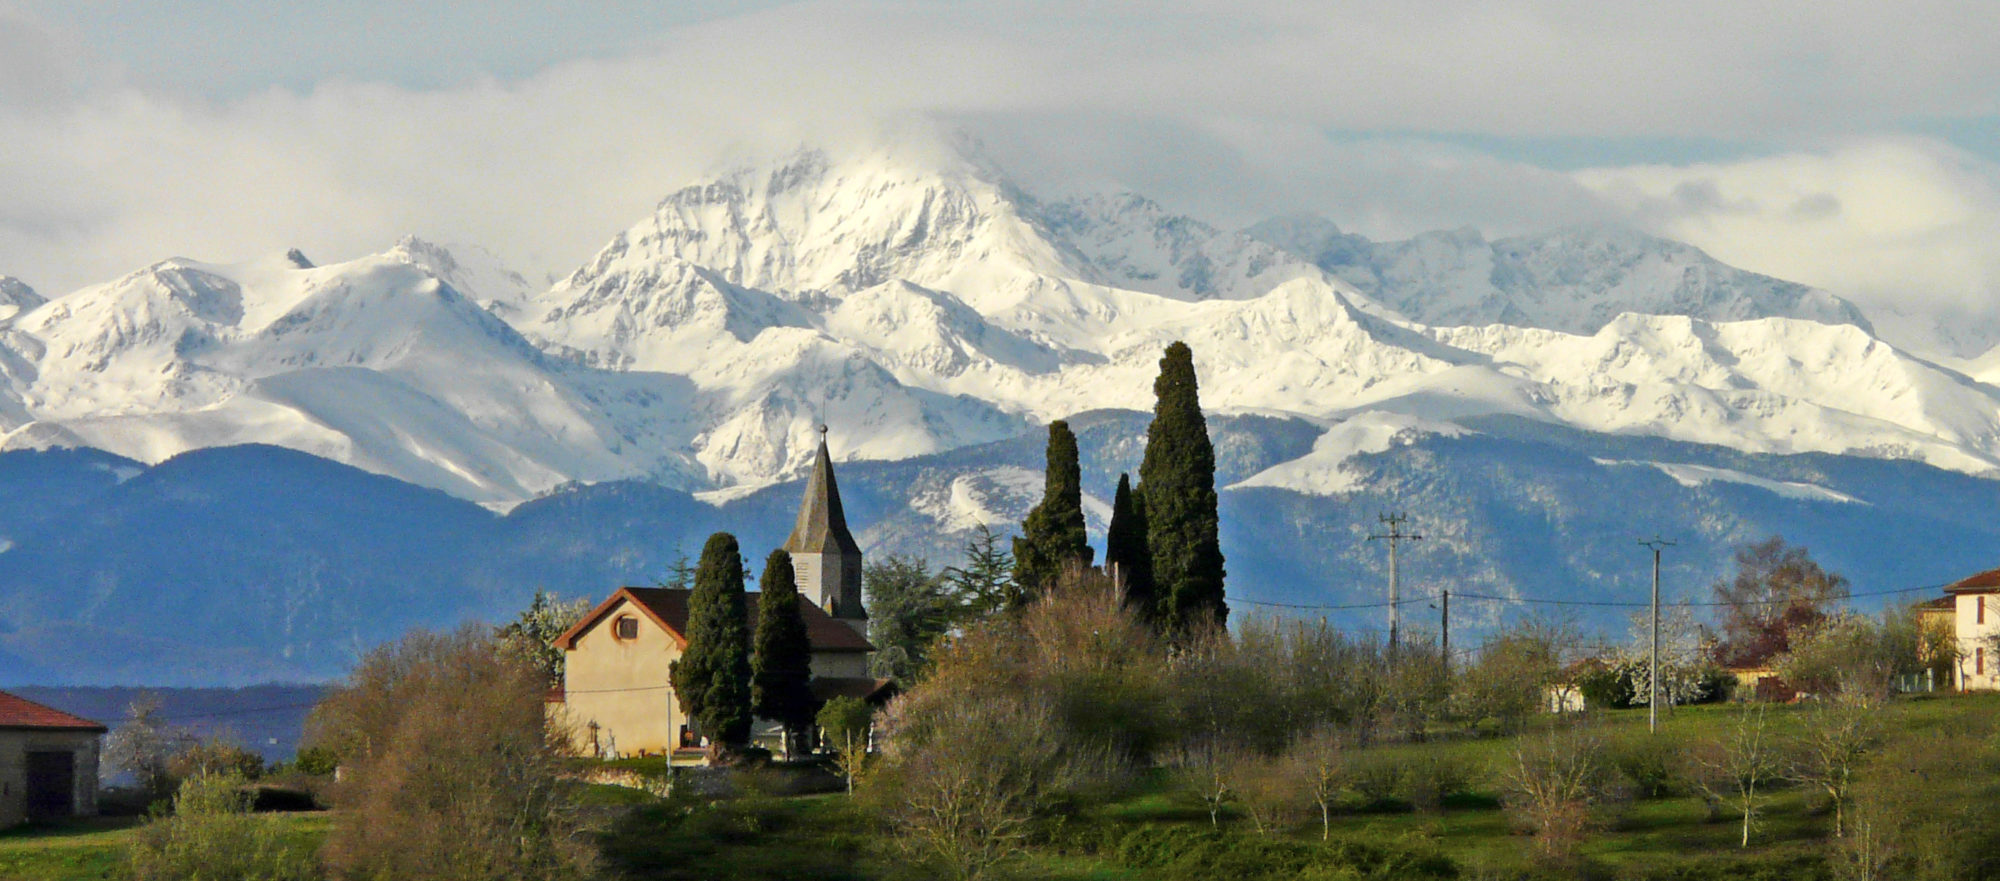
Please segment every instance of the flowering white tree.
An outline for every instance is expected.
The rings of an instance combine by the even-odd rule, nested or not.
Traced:
[[[1690,703],[1705,696],[1702,691],[1702,675],[1705,667],[1701,645],[1701,634],[1688,606],[1661,607],[1659,645],[1660,691],[1663,706],[1671,706]],[[1632,706],[1644,706],[1650,703],[1652,690],[1650,660],[1651,635],[1650,610],[1641,610],[1632,616],[1632,626],[1624,654],[1631,661],[1626,665],[1633,693]]]

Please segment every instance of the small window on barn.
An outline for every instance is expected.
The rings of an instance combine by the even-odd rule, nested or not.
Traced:
[[[1984,675],[1984,652],[1983,647],[1975,649],[1975,675]]]
[[[617,639],[624,640],[636,639],[638,635],[637,619],[630,616],[620,616],[614,623],[614,635]]]
[[[1981,624],[1985,624],[1986,610],[1986,600],[1984,596],[1980,596],[1976,598],[1976,623]]]

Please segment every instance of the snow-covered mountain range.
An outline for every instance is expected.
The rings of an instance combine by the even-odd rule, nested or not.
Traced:
[[[1829,293],[1723,266],[1694,248],[1617,229],[1581,229],[1488,243],[1469,230],[1375,244],[1315,218],[1282,218],[1234,233],[1173,212],[1137,194],[1107,192],[1040,201],[972,152],[886,149],[840,156],[812,149],[683,188],[552,289],[539,290],[481,249],[405,240],[379,255],[318,267],[297,253],[227,267],[176,258],[46,301],[13,279],[0,279],[0,440],[5,449],[87,445],[150,463],[190,450],[252,441],[290,447],[502,508],[566,484],[636,477],[691,491],[741,491],[798,474],[823,420],[841,459],[898,459],[1011,437],[1043,421],[1097,408],[1145,409],[1158,352],[1174,338],[1192,344],[1210,409],[1299,416],[1326,430],[1311,455],[1250,479],[1313,494],[1342,491],[1341,462],[1402,432],[1458,433],[1469,418],[1505,414],[1586,431],[1652,435],[1758,452],[1816,452],[1913,459],[1982,476],[2000,468],[2000,390],[1882,342],[1858,309]]]
[[[902,147],[847,153],[812,150],[732,170],[674,193],[569,276],[544,289],[479,247],[405,239],[380,254],[319,266],[296,251],[229,266],[175,258],[52,299],[0,276],[0,680],[206,683],[334,676],[368,646],[415,626],[508,614],[542,586],[578,596],[657,577],[712,529],[732,529],[754,550],[783,540],[821,423],[829,425],[851,520],[869,553],[916,553],[949,564],[973,527],[1015,523],[1038,498],[1042,422],[1072,416],[1083,446],[1087,518],[1100,535],[1117,473],[1137,468],[1160,350],[1176,338],[1192,345],[1216,442],[1232,603],[1364,603],[1378,598],[1382,556],[1363,540],[1377,510],[1411,510],[1428,538],[1406,556],[1405,588],[1541,598],[1643,595],[1631,534],[1661,532],[1681,538],[1668,593],[1684,597],[1722,574],[1734,544],[1782,531],[1867,589],[1906,588],[1990,567],[2000,489],[2000,390],[1977,364],[2000,364],[2000,353],[1947,366],[1879,338],[1869,317],[1833,294],[1724,266],[1694,248],[1622,230],[1589,227],[1490,242],[1468,230],[1374,243],[1314,217],[1287,217],[1231,232],[1124,191],[1035,195],[974,151]],[[31,663],[85,639],[108,648],[60,673]],[[1469,635],[1512,607],[1453,605]],[[1379,624],[1367,609],[1341,612],[1343,627]]]

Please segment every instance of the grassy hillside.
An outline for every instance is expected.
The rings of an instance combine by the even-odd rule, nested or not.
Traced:
[[[1501,806],[1502,776],[1528,733],[1514,737],[1394,745],[1356,752],[1356,767],[1376,762],[1405,769],[1448,764],[1463,772],[1466,782],[1428,809],[1418,809],[1405,797],[1370,798],[1350,790],[1333,819],[1332,843],[1321,843],[1318,817],[1301,817],[1281,831],[1259,835],[1239,807],[1225,808],[1220,831],[1213,831],[1204,804],[1164,773],[1155,773],[1111,800],[1076,805],[1057,821],[1037,830],[1028,856],[1011,868],[1024,877],[1056,879],[1265,878],[1458,878],[1804,879],[1831,878],[1831,816],[1811,793],[1794,785],[1775,790],[1748,848],[1739,847],[1739,817],[1726,808],[1713,816],[1700,797],[1675,788],[1656,798],[1633,792],[1606,811],[1607,822],[1584,844],[1581,864],[1560,871],[1535,866],[1529,838]],[[896,853],[879,845],[885,838],[867,811],[835,795],[686,804],[666,802],[637,807],[611,830],[605,850],[613,878],[891,879],[917,877]],[[2000,695],[1911,698],[1891,704],[1879,755],[1923,747],[1925,739],[1941,732],[1992,734],[2000,717]],[[1734,723],[1735,706],[1678,708],[1663,720],[1663,737],[1676,746],[1725,735]],[[1605,713],[1598,732],[1613,747],[1649,738],[1644,710]],[[1939,784],[1934,810],[1972,815],[1989,810],[1984,804],[1956,802],[1979,788]],[[1784,740],[1799,735],[1805,710],[1778,705],[1769,709],[1772,734]],[[1887,770],[1871,767],[1863,772],[1863,786]],[[1957,781],[1992,786],[2000,781]]]

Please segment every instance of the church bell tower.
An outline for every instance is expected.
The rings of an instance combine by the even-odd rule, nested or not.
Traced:
[[[865,637],[867,632],[867,618],[862,599],[862,554],[846,523],[825,436],[828,429],[823,425],[819,427],[821,438],[794,529],[783,547],[792,556],[799,593]]]

